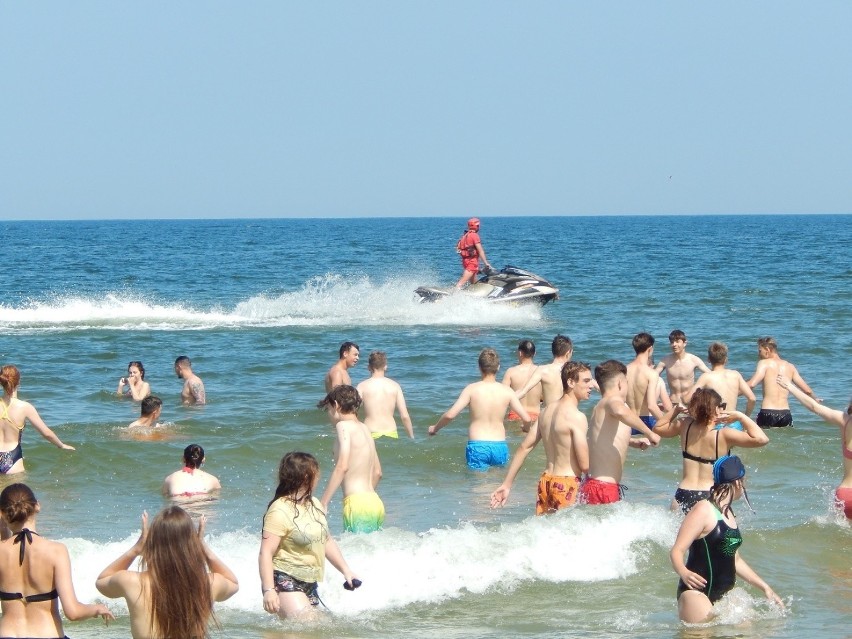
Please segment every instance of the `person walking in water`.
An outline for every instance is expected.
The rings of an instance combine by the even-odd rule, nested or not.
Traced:
[[[474,217],[469,219],[467,223],[467,228],[457,244],[457,251],[462,258],[463,273],[456,285],[456,289],[460,289],[464,286],[473,282],[479,270],[479,262],[481,258],[488,272],[493,269],[488,261],[479,236],[480,220]]]

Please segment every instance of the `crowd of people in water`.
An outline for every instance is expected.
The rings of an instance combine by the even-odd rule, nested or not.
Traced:
[[[739,553],[742,537],[731,505],[746,495],[744,465],[731,449],[767,446],[769,428],[792,426],[788,395],[840,430],[844,475],[835,495],[839,508],[852,520],[852,403],[843,411],[825,407],[791,362],[782,359],[773,337],[759,338],[757,368],[749,380],[727,366],[727,347],[716,341],[708,348],[709,365],[686,350],[687,336],[677,329],[669,335],[671,353],[654,365],[654,337],[641,332],[632,339],[636,359],[627,364],[611,359],[594,366],[573,360],[573,344],[567,336],[557,335],[551,343],[552,361],[538,366],[533,341],[519,342],[516,363],[497,381],[501,361],[495,349],[483,348],[478,359],[481,378],[463,388],[457,399],[427,431],[433,437],[467,408],[469,423],[465,459],[472,472],[509,464],[504,479],[490,496],[493,509],[507,504],[514,480],[532,450],[542,441],[545,461],[535,497],[535,514],[546,515],[571,506],[610,504],[623,499],[622,475],[629,448],[657,447],[662,438],[679,438],[683,473],[673,497],[672,508],[684,516],[670,555],[678,579],[677,598],[680,620],[694,624],[712,619],[714,604],[734,587],[737,576],[763,592],[777,606],[783,602]],[[326,560],[344,576],[344,588],[352,590],[362,586],[330,532],[326,510],[338,489],[342,489],[344,532],[368,533],[382,529],[385,507],[376,490],[383,473],[375,441],[398,438],[397,414],[410,438],[415,434],[401,386],[387,375],[388,355],[376,350],[368,358],[369,377],[354,387],[349,372],[359,362],[360,350],[355,342],[344,342],[325,378],[326,395],[318,404],[335,427],[334,466],[321,497],[316,496],[320,475],[318,460],[308,452],[288,451],[279,462],[277,487],[263,517],[258,563],[263,610],[284,618],[311,619],[320,609],[318,583],[323,582]],[[205,518],[195,523],[179,505],[171,505],[150,520],[144,512],[138,542],[102,570],[95,585],[105,597],[126,599],[133,637],[204,637],[215,620],[213,604],[231,597],[239,588],[236,576],[204,543]],[[0,492],[0,637],[64,638],[59,602],[67,620],[114,616],[105,605],[79,603],[74,592],[68,549],[35,532],[40,503],[27,485],[15,482]],[[71,450],[42,420],[33,405],[17,397],[21,372],[8,364],[0,369],[0,474],[23,473],[22,434],[26,421],[57,448]],[[184,450],[183,467],[164,478],[163,493],[169,497],[195,496],[220,490],[220,480],[201,469],[205,450],[193,443]],[[162,402],[152,394],[141,361],[131,361],[116,390],[141,404],[141,416],[128,427],[157,429]],[[184,355],[175,361],[175,373],[184,383],[180,396],[186,405],[206,402],[204,386]],[[510,462],[505,422],[519,422],[525,434]],[[596,390],[601,397],[588,415],[579,408]],[[752,389],[762,389],[761,407],[754,420],[750,417],[758,401]],[[745,411],[736,410],[739,397],[746,398]]]

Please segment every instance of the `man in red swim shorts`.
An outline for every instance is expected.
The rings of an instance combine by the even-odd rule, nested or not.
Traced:
[[[467,225],[467,229],[457,244],[457,251],[460,255],[462,259],[463,273],[460,279],[456,284],[456,288],[462,288],[465,284],[473,282],[479,270],[479,260],[481,259],[485,265],[487,270],[491,270],[492,268],[486,257],[478,231],[480,227],[480,220],[477,218],[469,218]]]

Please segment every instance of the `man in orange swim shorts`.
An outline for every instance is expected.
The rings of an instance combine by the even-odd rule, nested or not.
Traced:
[[[501,382],[517,392],[527,384],[538,369],[533,360],[536,350],[535,345],[529,338],[519,341],[517,352],[519,364],[508,368]],[[538,382],[527,392],[521,401],[534,425],[538,418],[542,395],[542,386]],[[522,421],[516,411],[510,410],[507,416],[508,421]]]

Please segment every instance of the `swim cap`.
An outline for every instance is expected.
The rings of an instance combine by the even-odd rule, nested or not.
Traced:
[[[474,230],[478,230],[480,227],[480,222],[479,218],[473,217],[468,220],[467,224],[468,228]]]
[[[719,458],[713,465],[713,473],[714,483],[718,485],[722,484],[731,483],[744,477],[746,472],[743,464],[739,457],[734,455],[726,455]]]

